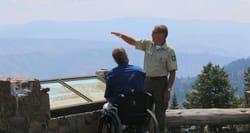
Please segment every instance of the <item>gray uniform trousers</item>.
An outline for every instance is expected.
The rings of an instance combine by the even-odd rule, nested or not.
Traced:
[[[155,103],[155,114],[159,124],[159,127],[160,133],[164,133],[165,125],[165,112],[167,108],[168,104],[163,102],[164,92],[165,91],[167,84],[167,78],[154,79],[150,79],[146,78],[145,81],[145,91],[151,93],[153,97],[153,99]]]

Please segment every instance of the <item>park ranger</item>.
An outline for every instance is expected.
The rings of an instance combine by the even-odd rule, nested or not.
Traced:
[[[151,93],[153,97],[155,104],[155,114],[157,119],[159,123],[160,132],[162,133],[164,132],[165,118],[165,112],[168,106],[168,102],[170,98],[170,93],[172,86],[174,83],[177,67],[177,63],[175,51],[166,41],[168,34],[168,30],[167,26],[163,25],[156,25],[152,32],[152,40],[137,40],[127,35],[117,32],[111,32],[111,34],[115,35],[123,40],[129,44],[135,46],[136,49],[144,51],[144,68],[146,73],[145,84],[145,91]]]

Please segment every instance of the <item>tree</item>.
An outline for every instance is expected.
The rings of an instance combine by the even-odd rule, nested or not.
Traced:
[[[179,106],[176,94],[177,93],[173,92],[172,102],[170,108],[171,109],[179,109]],[[180,126],[169,128],[168,127],[168,132],[173,133],[180,133],[184,131],[181,131],[185,129],[180,125]]]
[[[171,105],[170,108],[171,109],[179,109],[179,106],[177,98],[176,93],[174,92]]]
[[[244,78],[245,82],[244,84],[245,86],[244,89],[246,91],[250,91],[250,68],[249,66],[247,70],[244,74]]]
[[[220,67],[219,65],[214,65],[210,62],[205,66],[204,66],[201,74],[199,74],[197,78],[192,87],[193,89],[191,93],[186,95],[186,101],[184,101],[183,106],[186,108],[228,108],[237,107],[239,104],[239,100],[237,97],[233,96],[237,89],[232,87],[229,82],[227,73],[223,70],[225,69]],[[214,132],[221,132],[222,130],[222,126],[209,126],[209,131]]]
[[[210,62],[205,66],[203,68],[202,73],[198,75],[198,77],[194,83],[192,87],[193,89],[191,93],[186,95],[186,101],[184,101],[183,106],[186,108],[228,108],[235,107],[239,104],[238,97],[237,99],[234,95],[237,89],[232,87],[229,83],[228,76],[226,72],[225,73],[224,68],[220,68],[220,66],[218,65],[214,65]]]

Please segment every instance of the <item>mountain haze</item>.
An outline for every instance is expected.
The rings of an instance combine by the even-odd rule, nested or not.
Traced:
[[[244,94],[244,74],[247,70],[249,66],[250,68],[250,55],[248,58],[244,58],[236,60],[225,66],[224,68],[227,72],[229,76],[229,78],[231,85],[236,87],[239,88],[238,92],[237,94],[241,96],[245,95]]]
[[[0,50],[0,58],[1,64],[0,75],[5,76],[15,76],[34,77],[42,79],[47,78],[64,77],[86,75],[94,75],[96,70],[103,68],[111,68],[116,65],[113,60],[111,54],[113,48],[119,46],[124,46],[126,49],[130,58],[130,63],[143,67],[143,52],[135,50],[135,48],[126,44],[114,42],[96,41],[73,40],[71,39],[0,39],[0,44],[3,44]],[[177,52],[178,62],[178,68],[177,77],[186,77],[186,75],[191,76],[195,74],[200,72],[202,65],[210,61],[221,64],[226,64],[233,60],[234,58],[225,57],[217,55],[211,55],[199,53],[181,53]]]
[[[203,53],[221,55],[221,56],[230,57],[240,58],[249,56],[247,51],[250,47],[249,43],[250,41],[250,23],[243,23],[227,21],[209,21],[187,20],[176,20],[153,18],[124,18],[122,19],[116,19],[101,21],[58,22],[46,21],[36,21],[32,22],[22,25],[0,25],[0,38],[28,38],[57,39],[91,40],[119,42],[122,43],[118,39],[110,35],[110,31],[119,31],[132,36],[139,39],[151,38],[151,32],[155,24],[167,24],[169,28],[169,34],[168,41],[175,47],[177,51],[187,53]],[[242,52],[236,52],[236,50],[240,50]]]
[[[110,68],[115,66],[111,56],[111,52],[114,47],[123,46],[128,50],[130,58],[130,63],[136,65],[143,66],[143,52],[139,52],[116,37],[110,34],[111,31],[119,31],[139,39],[150,38],[152,29],[155,24],[163,23],[168,25],[169,29],[169,34],[168,41],[176,50],[178,65],[177,77],[193,77],[200,73],[203,65],[211,62],[223,66],[237,59],[248,57],[250,47],[249,43],[250,33],[250,24],[246,23],[241,23],[226,21],[218,21],[174,20],[154,18],[124,18],[122,19],[115,19],[103,21],[62,22],[42,21],[36,21],[22,25],[0,25],[0,43],[1,47],[0,52],[1,66],[0,75],[7,76],[23,76],[43,78],[63,77],[81,75],[93,75],[96,69],[105,67]],[[32,67],[26,66],[32,64]]]

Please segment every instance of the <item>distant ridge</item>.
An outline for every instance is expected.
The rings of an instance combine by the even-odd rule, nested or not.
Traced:
[[[121,42],[97,41],[84,40],[64,39],[18,39],[0,39],[1,48],[0,51],[0,75],[11,76],[20,76],[42,78],[54,78],[67,77],[87,75],[94,75],[96,70],[104,67],[111,68],[116,65],[113,60],[111,54],[113,47],[124,46],[128,52],[130,59],[130,63],[143,67],[143,52],[137,50],[133,47]],[[182,53],[177,51],[178,68],[177,77],[193,77],[201,71],[203,65],[211,61],[217,64],[223,65],[229,63],[234,60],[234,58],[226,57],[204,53]]]
[[[244,74],[246,71],[249,66],[250,68],[250,56],[247,58],[239,59],[232,62],[224,67],[227,72],[229,76],[229,78],[231,85],[232,85],[239,88],[238,95],[241,95],[241,97],[244,93]]]
[[[23,76],[29,76],[43,78],[51,78],[63,76],[70,76],[86,74],[94,74],[94,69],[101,67],[112,67],[114,64],[109,52],[116,46],[125,46],[129,53],[131,63],[142,66],[143,64],[143,53],[136,50],[110,34],[111,31],[120,31],[140,39],[151,38],[151,31],[154,25],[159,23],[167,24],[169,28],[169,33],[168,42],[176,49],[178,64],[178,68],[177,77],[195,77],[201,70],[204,65],[210,62],[224,66],[237,59],[245,58],[249,56],[250,43],[250,23],[242,23],[227,21],[208,21],[186,20],[175,20],[156,18],[123,18],[101,21],[58,22],[48,21],[36,21],[21,25],[0,25],[0,56],[1,64],[0,75],[13,75],[17,74]],[[52,66],[58,70],[51,69],[45,70],[41,72],[41,65]],[[23,65],[22,62],[26,62],[26,65],[34,63],[33,67]],[[19,56],[20,61],[16,60]],[[57,66],[58,63],[62,66]],[[70,73],[64,74],[68,71]],[[91,56],[96,58],[90,58]]]
[[[209,21],[187,20],[176,20],[156,18],[122,18],[120,19],[116,19],[101,21],[87,21],[65,22],[41,21],[36,21],[21,25],[0,25],[0,38],[22,38],[63,39],[86,40],[113,41],[111,42],[118,41],[118,39],[110,35],[110,31],[120,31],[127,34],[134,36],[136,38],[150,38],[152,29],[155,24],[167,24],[169,28],[169,36],[168,41],[175,46],[176,49],[181,52],[204,53],[218,54],[222,56],[229,57],[244,58],[248,56],[248,49],[250,49],[249,40],[250,42],[250,23],[243,23],[227,21]],[[237,48],[242,52],[234,52]]]

